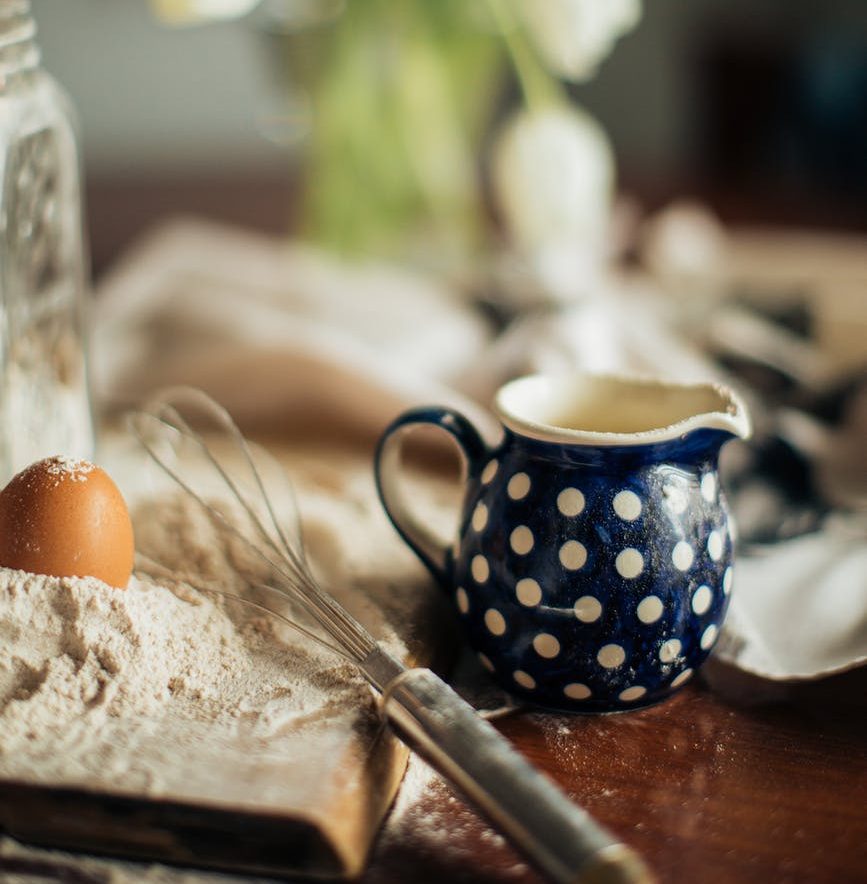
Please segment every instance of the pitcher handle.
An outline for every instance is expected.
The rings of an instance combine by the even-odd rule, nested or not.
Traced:
[[[374,470],[377,491],[385,512],[399,534],[441,585],[445,588],[450,586],[449,549],[408,507],[400,483],[400,459],[404,441],[408,432],[419,425],[429,425],[444,430],[452,436],[461,454],[464,483],[480,474],[486,458],[487,448],[479,433],[470,421],[460,413],[445,407],[419,407],[403,413],[388,426],[380,439],[375,453]]]

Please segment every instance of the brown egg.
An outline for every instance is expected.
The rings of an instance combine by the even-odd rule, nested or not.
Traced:
[[[125,502],[116,485],[102,469],[86,461],[62,457],[51,457],[33,464],[12,478],[0,494],[0,566],[54,576],[93,576],[117,588],[126,588],[133,567],[134,543],[132,526]]]

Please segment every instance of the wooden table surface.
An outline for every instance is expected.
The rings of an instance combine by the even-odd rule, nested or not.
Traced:
[[[667,703],[622,715],[585,717],[520,712],[500,720],[497,725],[531,761],[554,778],[570,795],[643,855],[662,882],[794,884],[798,882],[867,882],[867,685],[861,674],[841,677],[779,705],[748,708],[723,699],[700,683],[690,684]],[[531,883],[540,880],[466,805],[443,786],[424,792],[420,801],[408,809],[400,825],[401,838],[383,837],[377,845],[361,884]],[[182,208],[273,231],[283,226],[286,205],[270,186],[264,184],[239,188],[237,201],[209,188],[160,190],[144,185],[91,187],[91,229],[96,269],[105,268],[130,239],[157,218]]]
[[[748,709],[727,702],[701,684],[690,685],[665,703],[640,711],[608,716],[569,716],[541,713],[519,713],[500,720],[499,727],[533,763],[553,777],[575,800],[642,854],[661,882],[731,882],[867,882],[867,717],[854,692],[864,696],[865,682],[860,678],[840,678],[842,697],[814,691],[786,704]],[[430,790],[401,820],[401,840],[386,836],[377,847],[363,884],[458,882],[529,884],[541,880],[461,801],[445,788]],[[431,838],[433,827],[443,831]]]
[[[536,765],[556,780],[572,797],[641,854],[662,884],[806,884],[867,882],[867,718],[864,714],[865,679],[860,675],[836,679],[840,694],[835,698],[826,691],[809,691],[796,702],[748,709],[729,703],[700,683],[691,684],[664,703],[648,709],[610,716],[572,716],[539,712],[517,712],[499,720],[499,728]],[[522,859],[439,778],[415,760],[405,785],[411,800],[401,796],[378,840],[360,884],[544,884]],[[0,880],[3,884],[60,881],[76,884],[130,884],[139,880],[172,884],[243,884],[246,878],[139,865],[27,849],[0,857]]]

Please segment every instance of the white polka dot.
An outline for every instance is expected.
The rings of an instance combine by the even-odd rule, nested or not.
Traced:
[[[718,634],[718,629],[716,625],[711,624],[704,632],[700,640],[700,645],[703,650],[707,650],[711,648],[715,642]]]
[[[561,491],[557,498],[557,505],[559,510],[564,516],[571,517],[577,516],[583,511],[585,504],[585,498],[582,492],[575,488],[570,487]]]
[[[462,614],[466,614],[469,610],[469,599],[466,591],[463,587],[459,587],[456,591],[456,602],[459,610]]]
[[[564,695],[575,700],[581,700],[589,698],[591,695],[591,690],[585,685],[581,683],[569,683],[563,689]]]
[[[680,654],[682,649],[682,644],[680,640],[676,639],[668,639],[661,647],[659,651],[659,658],[664,663],[671,663],[675,661]]]
[[[622,519],[626,521],[633,521],[638,518],[641,513],[642,507],[640,499],[634,492],[628,490],[624,490],[616,494],[613,500],[613,507],[616,514]]]
[[[525,689],[531,690],[536,687],[536,681],[531,675],[521,670],[517,670],[513,672],[513,678],[515,682]]]
[[[717,487],[716,478],[713,473],[707,473],[702,477],[701,484],[701,493],[705,500],[712,503],[715,499]]]
[[[491,672],[495,672],[495,667],[489,658],[483,653],[480,653],[477,655],[480,662],[484,668]]]
[[[523,578],[517,582],[515,589],[517,599],[523,605],[530,607],[538,605],[542,597],[542,592],[539,584],[534,578]]]
[[[475,581],[479,583],[484,583],[488,579],[490,571],[488,563],[485,557],[481,555],[475,555],[471,562],[471,572]]]
[[[559,551],[559,559],[564,568],[571,570],[577,570],[583,567],[587,559],[587,551],[583,544],[578,541],[572,540],[564,542]]]
[[[722,535],[717,531],[712,531],[708,537],[707,546],[708,554],[713,561],[719,561],[722,556],[723,550],[723,542]]]
[[[692,599],[692,608],[696,615],[702,615],[707,612],[711,604],[712,598],[712,593],[710,589],[707,585],[702,585],[695,592]]]
[[[680,673],[677,677],[675,677],[671,683],[671,687],[678,687],[683,684],[691,678],[693,671],[691,668],[687,668]]]
[[[729,535],[732,541],[736,543],[738,536],[738,529],[736,520],[730,518],[727,525]]]
[[[611,669],[619,667],[625,660],[625,651],[620,645],[614,644],[607,644],[601,648],[597,654],[597,660],[602,667]]]
[[[524,498],[529,491],[531,484],[529,476],[525,472],[520,472],[513,475],[509,481],[507,487],[507,492],[509,497],[514,500],[519,500]]]
[[[534,538],[532,533],[527,526],[522,525],[515,528],[510,535],[510,546],[514,552],[521,555],[525,555],[530,552],[534,544]]]
[[[596,621],[600,616],[602,612],[602,607],[600,602],[593,596],[586,595],[579,598],[574,605],[574,611],[576,618],[586,623],[590,623]]]
[[[690,544],[684,541],[680,541],[675,546],[672,553],[672,560],[676,568],[681,571],[687,571],[691,566],[694,560],[694,552]]]
[[[479,502],[474,510],[472,518],[472,527],[478,532],[482,531],[486,526],[488,521],[488,509],[485,503]]]
[[[666,506],[674,513],[678,515],[682,514],[686,511],[688,503],[687,496],[683,490],[672,485],[668,485],[663,488],[663,494]]]
[[[640,621],[646,624],[650,624],[655,622],[661,618],[664,609],[662,601],[656,595],[651,595],[644,598],[637,607],[637,615]]]
[[[495,609],[491,608],[485,612],[484,621],[487,628],[493,635],[500,636],[504,634],[506,630],[506,623],[502,614]]]
[[[723,579],[723,590],[726,595],[730,595],[733,583],[733,570],[731,566],[725,569]]]
[[[549,659],[556,657],[560,652],[561,648],[560,644],[556,637],[547,633],[539,633],[533,640],[533,646],[536,652],[542,657]]]
[[[486,484],[490,483],[497,473],[499,464],[497,460],[493,459],[486,465],[481,475],[481,480],[482,484]]]
[[[643,571],[644,563],[643,557],[639,551],[633,548],[627,548],[620,552],[615,561],[615,565],[616,569],[621,576],[627,579],[632,579],[636,577]]]
[[[620,700],[626,702],[630,702],[638,699],[645,695],[647,691],[643,686],[639,686],[635,685],[627,688],[620,692],[619,697]]]

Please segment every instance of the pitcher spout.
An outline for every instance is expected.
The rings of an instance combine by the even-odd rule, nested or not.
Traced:
[[[752,435],[752,426],[749,414],[743,401],[739,395],[729,388],[717,383],[712,383],[708,385],[719,398],[719,407],[706,413],[696,415],[690,420],[694,422],[689,429],[713,429],[725,432],[736,438],[747,439]]]

